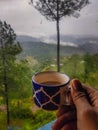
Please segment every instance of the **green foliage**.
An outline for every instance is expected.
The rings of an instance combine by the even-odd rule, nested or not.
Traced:
[[[3,130],[7,130],[6,119],[6,113],[4,112],[0,112],[0,129]]]
[[[86,84],[91,84],[93,86],[98,86],[98,82],[97,81],[98,77],[97,72],[98,74],[98,54],[90,54],[86,53],[88,54],[80,55],[74,54],[74,55],[63,57],[61,60],[61,65],[62,63],[61,70],[62,72],[68,74],[71,79],[74,78],[78,78],[83,82],[88,83]]]
[[[22,49],[21,48],[19,44],[20,43],[15,41],[16,39],[16,33],[15,35],[14,31],[9,24],[8,24],[4,21],[3,23],[0,19],[0,67],[1,65],[0,70],[0,75],[1,81],[0,86],[2,87],[3,85],[4,89],[1,88],[1,90],[2,90],[4,94],[3,96],[5,97],[5,101],[7,109],[7,123],[9,126],[9,119],[10,121],[9,116],[9,97],[8,93],[9,95],[8,89],[9,91],[9,79],[10,79],[9,77],[12,72],[12,68],[16,57],[15,56],[20,53]]]
[[[20,53],[22,50],[21,46],[20,46],[19,42],[16,41],[16,33],[15,35],[14,31],[9,24],[8,24],[4,21],[3,23],[0,19],[0,83],[1,91],[2,89],[3,93],[7,93],[5,94],[6,96],[8,92],[7,91],[10,86],[9,83],[10,85],[10,80],[11,80],[14,78],[12,77],[11,76],[14,71],[13,71],[14,69],[13,68],[15,64],[14,65],[15,58],[16,60],[16,55]],[[6,92],[3,91],[7,90],[6,91]]]
[[[88,53],[84,55],[84,81],[86,82],[91,76],[90,77],[91,73],[93,76],[93,72],[94,74],[98,69],[98,55],[97,54],[93,55]]]
[[[30,129],[31,129],[35,130],[40,127],[49,122],[55,119],[56,118],[55,113],[55,112],[44,111],[44,110],[39,109],[35,112],[32,111],[28,108],[21,107],[21,108],[16,107],[12,107],[12,109],[10,111],[11,118],[12,120],[15,119],[13,120],[18,119],[22,119],[24,122],[23,126],[22,124],[22,128],[23,130],[27,129],[25,130]]]
[[[69,78],[73,78],[78,77],[76,78],[80,77],[80,76],[83,72],[83,66],[82,61],[82,57],[76,54],[72,54],[74,55],[68,57],[64,57],[61,61],[62,66],[61,67],[61,71],[65,73],[71,77]]]
[[[32,88],[31,86],[31,82],[32,72],[31,67],[30,69],[27,61],[19,61],[17,60],[13,69],[13,72],[11,76],[10,80],[9,84],[10,82],[10,87],[9,92],[11,92],[10,94],[11,98],[18,98],[22,99],[20,98],[25,98],[31,95]]]
[[[3,61],[4,59],[7,65],[8,61],[9,61],[15,58],[15,55],[19,54],[22,50],[21,46],[20,46],[19,42],[16,41],[16,33],[15,35],[14,31],[9,24],[8,24],[4,21],[3,23],[0,19],[0,57]]]
[[[35,51],[37,51],[37,54],[35,57],[29,56],[29,55],[23,59],[16,59],[16,54],[20,53],[19,47],[18,43],[14,45],[13,45],[12,41],[14,41],[16,36],[15,36],[13,31],[11,29],[11,32],[13,32],[14,37],[5,39],[4,40],[5,36],[4,37],[0,37],[2,39],[2,43],[0,40],[0,45],[4,48],[0,48],[0,105],[4,107],[4,90],[5,92],[3,74],[4,76],[4,69],[6,72],[6,84],[7,82],[9,100],[10,110],[10,115],[11,125],[13,126],[13,130],[17,128],[15,127],[18,126],[23,130],[35,130],[39,127],[55,119],[57,117],[56,116],[55,112],[44,111],[40,109],[37,109],[36,112],[35,112],[29,108],[35,104],[31,103],[32,91],[32,82],[31,84],[32,77],[35,73],[46,70],[56,70],[57,67],[55,57],[56,57],[55,50],[56,52],[56,47],[55,45],[51,45],[47,46],[42,43],[37,45],[37,49],[34,48],[32,44],[31,45],[33,54],[35,54],[34,50]],[[71,79],[76,77],[80,79],[81,81],[93,86],[93,87],[98,88],[98,54],[90,54],[80,55],[76,54],[65,56],[65,48],[67,48],[67,52],[68,51],[68,47],[63,47],[62,49],[61,66],[61,72],[66,73]],[[6,130],[7,129],[6,120],[6,114],[5,110],[2,112],[0,112],[0,127],[2,130]],[[7,36],[9,36],[9,32],[7,35],[5,32],[6,32],[7,26],[12,28],[5,23],[4,24],[4,33]],[[41,51],[41,55],[39,57],[41,57],[42,58],[38,58],[38,54],[39,55],[38,51]],[[49,57],[48,53],[52,54]],[[46,48],[48,48],[48,50],[46,53]],[[4,23],[0,23],[2,26],[3,24]],[[44,47],[44,52],[42,51],[43,49]],[[29,50],[27,51],[31,54]],[[3,42],[3,47],[2,45]]]
[[[48,111],[38,110],[34,115],[32,119],[30,120],[30,124],[32,124],[31,128],[34,130],[35,130],[40,127],[46,124],[47,123],[48,123],[56,118],[55,113],[56,112],[48,112],[50,111],[46,112]]]
[[[14,107],[10,109],[10,113],[11,117],[15,119],[15,118],[18,119],[16,118],[21,119],[29,119],[33,117],[33,114],[29,108],[18,107]]]

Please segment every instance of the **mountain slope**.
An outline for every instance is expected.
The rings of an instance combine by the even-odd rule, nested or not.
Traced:
[[[32,56],[38,59],[56,58],[57,52],[57,45],[55,44],[48,44],[40,41],[43,40],[39,38],[39,39],[26,36],[22,36],[21,38],[21,35],[18,39],[20,38],[20,40],[19,40],[21,45],[23,49],[23,52],[18,56],[22,57],[26,57],[28,55]],[[91,53],[98,53],[98,38],[96,37],[85,37],[87,36],[83,37],[67,37],[64,41],[64,35],[63,38],[63,46],[62,43],[62,38],[61,40],[60,51],[60,55],[63,56],[70,55],[75,53],[79,54],[83,54],[88,52]]]
[[[56,58],[57,52],[57,46],[54,44],[46,44],[42,42],[22,42],[24,43],[20,43],[23,49],[23,52],[19,55],[22,57],[26,57],[27,55],[32,56],[35,58],[39,59],[43,59],[46,58],[44,59],[51,58]],[[63,56],[70,55],[75,53],[82,54],[84,53],[84,51],[78,47],[70,46],[61,46],[60,48],[60,52],[61,56]]]

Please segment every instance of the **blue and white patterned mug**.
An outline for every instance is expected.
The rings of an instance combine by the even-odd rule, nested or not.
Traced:
[[[34,97],[34,101],[37,106],[43,109],[48,110],[57,110],[61,104],[63,105],[69,103],[67,102],[66,93],[68,88],[68,84],[70,80],[68,76],[65,74],[59,73],[61,72],[51,71],[46,71],[38,73],[32,77],[33,91]]]

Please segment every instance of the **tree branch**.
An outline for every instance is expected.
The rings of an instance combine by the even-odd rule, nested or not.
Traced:
[[[47,3],[46,0],[43,0],[46,5],[50,11],[51,13],[51,15],[52,13],[54,17],[57,21],[57,17],[53,12]]]

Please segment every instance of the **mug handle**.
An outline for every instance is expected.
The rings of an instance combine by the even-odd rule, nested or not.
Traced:
[[[70,90],[71,90],[71,86],[67,86],[63,88],[60,88],[61,90],[60,89],[61,93],[60,102],[60,106],[63,105],[74,105],[71,95]]]

